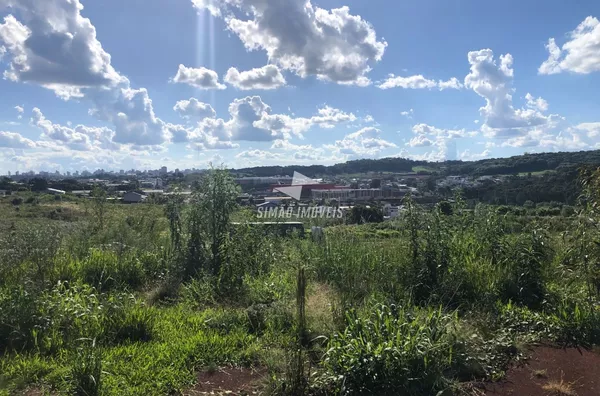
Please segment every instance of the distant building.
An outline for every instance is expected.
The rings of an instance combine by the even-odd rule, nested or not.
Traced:
[[[155,194],[160,195],[164,194],[164,190],[156,190],[144,189],[143,191],[144,195]]]
[[[273,208],[277,208],[278,206],[278,204],[274,202],[269,201],[256,205],[257,209],[260,208],[266,209]]]
[[[162,179],[158,178],[148,179],[140,181],[140,186],[143,188],[157,189],[162,189],[163,185],[163,183]]]
[[[404,197],[408,192],[413,190],[410,188],[386,189],[362,189],[340,188],[333,189],[313,190],[312,195],[313,199],[317,200],[326,199],[330,200],[334,199],[340,202],[358,201],[379,200]]]
[[[265,186],[270,185],[281,184],[283,185],[292,183],[293,178],[288,176],[280,177],[276,176],[274,177],[246,177],[236,178],[234,181],[242,186],[252,186],[263,185]]]
[[[464,187],[469,186],[472,184],[466,177],[462,176],[447,176],[446,178],[438,181],[437,184],[440,187]]]
[[[386,204],[383,208],[384,217],[391,218],[397,218],[404,209],[404,206],[394,206],[390,204]]]
[[[135,192],[127,192],[127,193],[123,195],[122,201],[125,203],[138,203],[143,202],[146,197],[143,195],[139,193]]]
[[[45,192],[49,194],[56,195],[63,195],[67,193],[63,190],[60,190],[51,188],[47,188]]]
[[[313,183],[309,184],[302,184],[301,195],[301,199],[309,199],[313,197],[313,192],[319,190],[326,190],[345,189],[348,187],[341,186],[337,186],[334,184]],[[278,188],[283,188],[292,187],[292,184],[281,184],[277,185],[271,185],[270,188],[272,192],[282,191]]]
[[[76,196],[81,197],[88,196],[91,194],[91,190],[73,190],[71,193]]]
[[[270,197],[266,197],[264,198],[265,202],[269,202],[273,203],[277,205],[286,203],[290,203],[293,201],[292,197],[287,197],[274,196]]]

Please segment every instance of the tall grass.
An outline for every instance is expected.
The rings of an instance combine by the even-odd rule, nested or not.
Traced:
[[[267,365],[276,385],[273,393],[302,394],[434,394],[455,386],[457,381],[473,378],[498,378],[509,360],[520,356],[518,344],[542,340],[567,345],[589,346],[600,343],[599,301],[600,215],[592,192],[578,214],[556,226],[556,219],[527,220],[482,204],[468,211],[458,195],[451,207],[424,208],[408,200],[402,217],[382,224],[340,225],[327,228],[323,240],[280,238],[249,227],[231,227],[230,218],[246,219],[235,205],[236,192],[225,172],[209,173],[189,204],[178,198],[164,207],[146,204],[127,208],[97,200],[73,226],[64,227],[59,220],[15,224],[0,236],[0,357],[0,395],[5,388],[16,394],[32,382],[49,391],[88,394],[137,394],[160,395],[182,392],[194,382],[196,370],[224,365]]]
[[[455,342],[451,328],[458,318],[443,313],[441,309],[409,310],[392,305],[376,307],[370,315],[364,316],[352,311],[347,311],[347,328],[332,338],[323,363],[331,371],[338,392],[345,394],[394,394],[431,395],[448,387],[447,371],[458,365]]]

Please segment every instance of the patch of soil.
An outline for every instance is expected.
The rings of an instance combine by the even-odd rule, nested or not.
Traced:
[[[505,379],[497,383],[486,384],[486,391],[485,395],[490,396],[575,396],[600,396],[600,354],[582,349],[570,348],[565,349],[546,346],[540,346],[533,349],[527,364],[512,368],[508,370]]]
[[[244,396],[249,395],[259,395],[258,389],[261,383],[266,377],[267,372],[266,369],[232,368],[219,368],[213,372],[200,372],[197,377],[197,384],[189,390],[183,393],[184,396],[219,395]]]
[[[26,396],[37,396],[50,395],[54,395],[57,393],[52,392],[46,388],[40,386],[34,385],[36,386],[31,386],[22,391],[21,395]]]
[[[23,393],[24,396],[40,396],[44,395],[44,391],[38,388],[27,388]]]

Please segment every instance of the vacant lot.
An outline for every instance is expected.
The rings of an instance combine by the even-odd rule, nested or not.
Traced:
[[[578,208],[578,214],[556,231],[560,218],[518,218],[484,205],[467,212],[458,198],[450,213],[420,207],[407,200],[407,211],[396,221],[356,226],[342,225],[327,228],[323,242],[291,236],[283,238],[248,227],[231,228],[231,219],[254,219],[235,205],[236,188],[225,171],[214,171],[207,176],[189,203],[175,197],[165,205],[122,205],[101,200],[35,201],[13,205],[8,197],[1,202],[0,267],[0,394],[164,395],[169,394],[198,394],[223,391],[270,394],[394,394],[427,395],[474,392],[474,383],[523,377],[517,371],[505,371],[530,354],[529,346],[540,341],[554,345],[588,347],[599,343],[600,237],[594,204]],[[547,379],[533,381],[543,386],[562,379],[580,395],[591,386],[590,378],[578,379],[554,361],[538,348],[529,367],[540,375],[546,370]],[[587,203],[597,202],[591,192]]]

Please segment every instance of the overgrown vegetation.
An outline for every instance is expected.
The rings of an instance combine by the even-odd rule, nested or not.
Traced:
[[[582,174],[582,200],[569,216],[524,218],[497,207],[481,205],[470,211],[460,196],[433,208],[420,207],[408,197],[402,217],[392,221],[364,224],[368,213],[357,209],[353,223],[326,228],[324,238],[278,237],[244,224],[249,215],[235,205],[236,187],[227,171],[215,169],[205,174],[190,200],[174,196],[166,204],[143,204],[126,207],[108,202],[99,191],[90,200],[40,202],[24,217],[9,197],[0,203],[7,216],[1,220],[0,260],[0,394],[21,394],[29,387],[54,393],[93,395],[176,395],[195,383],[195,372],[226,365],[264,367],[270,372],[262,386],[267,393],[287,395],[372,394],[444,395],[459,391],[464,381],[500,379],[509,362],[523,357],[522,346],[538,340],[585,347],[600,344],[600,196],[600,170]],[[71,213],[70,217],[48,217],[46,213]]]

